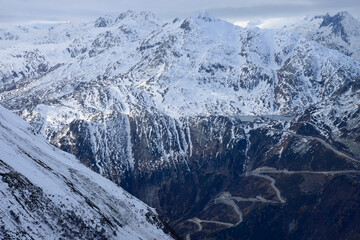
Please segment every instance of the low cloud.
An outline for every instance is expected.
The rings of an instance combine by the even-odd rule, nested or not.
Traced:
[[[358,17],[360,13],[360,5],[357,0],[296,0],[292,1],[284,0],[273,0],[270,5],[267,0],[204,0],[184,0],[180,1],[158,0],[149,1],[147,0],[104,0],[100,1],[96,0],[43,0],[0,0],[0,19],[1,23],[13,22],[36,21],[68,21],[87,20],[94,19],[99,16],[108,14],[112,15],[116,15],[129,9],[140,11],[146,10],[154,12],[161,18],[170,19],[177,17],[187,17],[193,12],[199,10],[207,10],[216,16],[233,22],[238,21],[254,21],[258,19],[283,18],[298,16],[304,16],[310,14],[323,14],[327,12],[336,12],[342,10],[349,10],[350,13]]]
[[[287,1],[280,1],[270,4],[265,3],[249,6],[232,7],[220,8],[209,9],[213,14],[221,18],[242,20],[240,19],[256,19],[277,18],[296,17],[309,15],[314,14],[324,14],[328,12],[333,13],[341,11],[348,11],[352,14],[358,17],[360,12],[360,4],[356,1],[344,0],[346,1],[334,1],[330,0],[326,1],[319,0],[310,2],[306,1],[298,1],[290,3]]]

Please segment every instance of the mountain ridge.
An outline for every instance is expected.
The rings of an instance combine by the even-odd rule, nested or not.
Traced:
[[[360,31],[358,30],[360,26],[360,21],[352,16],[348,12],[344,11],[331,15],[328,13],[325,15],[319,15],[311,17],[309,16],[295,24],[286,27],[284,28],[298,33],[309,39],[316,41],[325,46],[343,53],[354,58],[354,59],[359,60],[360,58],[358,39],[360,35]]]

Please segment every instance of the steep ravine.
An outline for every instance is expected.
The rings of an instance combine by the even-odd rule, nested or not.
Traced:
[[[114,156],[108,156],[109,165],[101,164],[101,172],[133,194],[165,214],[172,221],[181,218],[190,211],[189,206],[205,201],[222,189],[223,185],[230,181],[235,176],[242,174],[247,160],[246,151],[248,146],[247,137],[244,130],[245,124],[233,118],[223,117],[200,117],[177,120],[164,116],[154,116],[130,118],[130,135],[124,139],[130,139],[128,147],[121,139],[112,138],[114,146],[124,144],[124,149],[131,149],[133,165],[122,167],[114,161],[120,161]],[[94,147],[91,137],[91,129],[86,124],[75,122],[74,127],[66,128],[64,132],[60,131],[54,133],[63,138],[54,137],[54,144],[65,150],[74,154],[86,165],[96,171],[100,171],[95,159],[102,158],[92,149],[101,149],[101,146]],[[112,132],[105,131],[101,134],[109,134],[108,139],[122,131],[123,126]],[[69,135],[77,142],[64,141]],[[117,124],[106,123],[113,126]]]

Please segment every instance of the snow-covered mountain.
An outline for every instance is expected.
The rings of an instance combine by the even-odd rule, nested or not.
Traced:
[[[93,172],[81,164],[75,157],[52,146],[42,137],[34,133],[34,129],[27,123],[14,114],[0,106],[0,174],[1,178],[0,185],[1,198],[0,203],[0,239],[7,239],[140,239],[173,239],[163,232],[168,230],[159,219],[155,211],[117,186],[112,182]]]
[[[207,234],[222,231],[224,226],[237,229],[244,225],[227,224],[198,233],[194,229],[194,223],[203,223],[193,217],[209,218],[218,222],[223,210],[212,209],[213,200],[227,190],[239,195],[257,192],[246,185],[253,170],[263,167],[294,170],[299,175],[306,173],[300,171],[357,170],[358,166],[349,164],[344,158],[357,160],[360,154],[357,150],[358,92],[357,88],[360,74],[360,63],[354,59],[295,33],[285,30],[244,29],[216,18],[205,12],[198,12],[185,19],[178,19],[165,23],[150,13],[128,11],[114,18],[106,16],[89,23],[74,25],[70,23],[56,26],[27,40],[14,30],[13,34],[20,37],[0,50],[0,102],[26,120],[54,145],[77,156],[81,162],[124,187],[142,200],[160,210],[181,234],[202,239]],[[267,183],[254,180],[254,185],[260,189],[257,195],[247,198],[252,203],[269,203],[262,196],[273,196]],[[307,199],[308,184],[315,180],[306,175],[302,177],[306,183],[303,192],[288,192],[290,201],[297,204],[296,199]],[[245,211],[252,227],[256,226],[256,204]],[[280,224],[274,224],[270,229],[285,230],[293,219],[282,219]],[[295,209],[278,207],[276,211],[283,217]],[[286,178],[278,177],[284,180],[282,188],[299,187],[300,182],[287,185]],[[333,112],[339,106],[355,106],[353,110]],[[313,198],[326,202],[327,193]],[[310,231],[299,235],[317,239]],[[226,216],[232,216],[235,208],[231,207]],[[332,178],[321,179],[322,183],[330,183]],[[347,132],[346,138],[337,131]],[[324,230],[321,236],[328,236]],[[310,223],[304,220],[301,225]]]
[[[358,60],[360,60],[360,44],[359,40],[360,36],[360,21],[352,16],[347,12],[340,12],[332,16],[328,14],[324,15],[312,16],[314,17],[309,16],[295,24],[284,27],[288,30],[294,31],[304,36],[308,39],[316,41],[320,43],[329,48],[337,50],[341,52]]]
[[[136,163],[131,140],[132,123],[139,134],[149,131],[150,126],[143,128],[144,113],[163,116],[173,123],[166,127],[171,133],[169,139],[176,138],[175,145],[182,145],[181,150],[164,149],[163,143],[157,143],[155,149],[163,156],[185,156],[190,152],[191,142],[184,137],[188,134],[184,129],[178,132],[178,128],[185,129],[189,126],[180,119],[189,117],[217,115],[291,115],[305,110],[308,106],[324,100],[338,89],[339,85],[360,75],[360,63],[299,36],[285,31],[250,29],[243,29],[216,18],[205,12],[199,12],[184,20],[177,20],[161,25],[153,14],[128,11],[113,19],[98,18],[95,22],[82,25],[81,30],[73,40],[39,44],[19,43],[1,51],[1,102],[28,121],[54,144],[77,154],[94,168],[106,175],[118,175],[140,164],[151,168],[163,164],[170,164],[168,158],[161,158],[153,165],[146,162]],[[78,150],[72,149],[80,143],[89,155],[82,158]],[[164,133],[155,127],[154,132],[159,140]],[[59,31],[54,35],[61,35],[67,32],[62,26],[58,26]],[[118,169],[114,172],[113,161]],[[81,132],[75,133],[75,128]]]

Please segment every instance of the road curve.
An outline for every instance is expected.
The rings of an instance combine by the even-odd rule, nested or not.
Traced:
[[[322,139],[317,137],[309,136],[298,134],[294,132],[285,130],[284,132],[288,133],[292,136],[296,136],[302,138],[304,138],[310,140],[315,140],[321,143],[323,146],[332,151],[338,155],[343,157],[353,162],[360,164],[360,160],[354,158],[345,153],[338,150],[328,143]]]
[[[232,227],[236,225],[234,224],[228,223],[216,221],[206,220],[202,220],[198,218],[191,218],[193,219],[189,219],[186,221],[192,222],[196,224],[197,224],[198,228],[199,229],[195,232],[199,232],[202,231],[202,227],[201,223],[210,223],[222,225],[229,227]],[[185,240],[191,240],[191,234],[187,234],[185,238],[187,239]]]
[[[278,199],[281,203],[285,203],[287,201],[281,196],[281,192],[280,191],[275,185],[276,182],[274,178],[271,177],[266,175],[262,175],[261,173],[257,173],[253,171],[254,172],[249,172],[248,171],[247,176],[252,176],[250,175],[260,177],[268,180],[272,183],[270,184],[272,188],[273,188],[276,193]]]
[[[217,198],[214,200],[214,203],[217,204],[222,203],[227,205],[233,208],[237,215],[238,215],[239,221],[235,224],[233,225],[235,226],[239,224],[243,221],[243,215],[241,211],[234,201],[231,197],[231,193],[230,196],[226,196]]]

